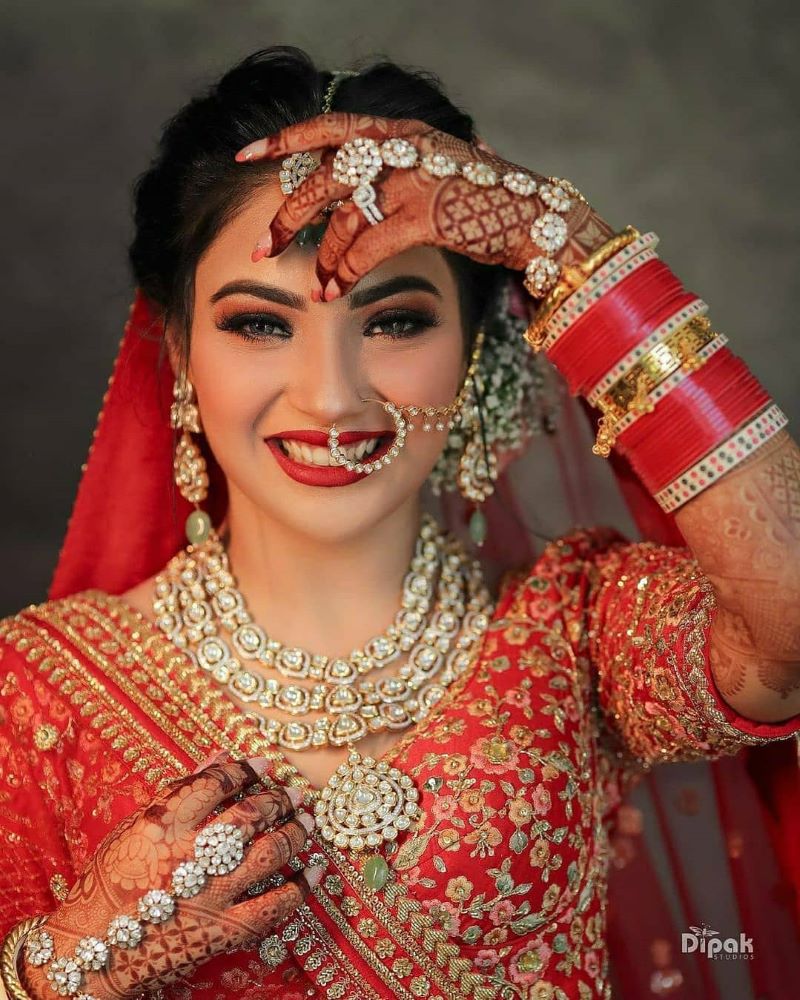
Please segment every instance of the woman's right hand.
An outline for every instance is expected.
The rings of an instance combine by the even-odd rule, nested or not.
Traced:
[[[236,801],[228,801],[258,781],[267,763],[261,758],[237,761],[216,759],[209,765],[168,785],[152,802],[121,822],[102,842],[62,905],[48,920],[44,929],[52,935],[56,958],[72,956],[79,939],[89,935],[104,940],[110,920],[122,914],[138,918],[137,901],[151,889],[170,891],[172,872],[182,862],[194,859],[194,840],[204,821],[231,823],[243,831],[245,847],[244,858],[232,872],[209,877],[197,896],[176,899],[174,915],[162,923],[143,923],[142,941],[134,947],[111,946],[109,959],[101,970],[84,972],[80,992],[101,1000],[117,1000],[137,996],[179,978],[218,953],[238,949],[268,934],[299,905],[318,882],[323,868],[308,868],[271,891],[238,901],[251,885],[280,870],[305,844],[314,822],[308,814],[294,814],[300,793],[278,787],[258,791]],[[20,963],[27,990],[40,1000],[54,996],[46,975],[50,962],[35,968],[22,954]],[[224,804],[224,811],[210,818],[210,813]]]

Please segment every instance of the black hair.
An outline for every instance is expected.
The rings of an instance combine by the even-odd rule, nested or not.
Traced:
[[[319,114],[332,73],[317,68],[307,53],[292,46],[273,46],[255,52],[230,69],[204,93],[193,98],[165,124],[152,165],[137,180],[134,191],[135,235],[128,252],[134,279],[145,295],[163,311],[164,320],[175,319],[182,335],[181,349],[186,352],[193,305],[194,272],[200,257],[226,223],[238,213],[251,191],[278,169],[272,161],[243,167],[234,161],[234,152],[251,142]],[[435,74],[403,68],[383,58],[342,80],[336,89],[333,109],[393,118],[415,118],[471,143],[475,138],[472,118],[449,100]],[[469,345],[505,269],[476,263],[463,255],[445,252],[458,282],[462,321]]]

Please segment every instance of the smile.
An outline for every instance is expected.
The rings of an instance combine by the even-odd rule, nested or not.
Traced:
[[[314,466],[336,466],[340,465],[332,457],[328,448],[316,447],[293,440],[286,440],[278,438],[279,444],[285,454],[296,462]],[[360,461],[365,458],[371,457],[379,446],[380,438],[373,437],[352,445],[341,445],[341,450],[349,461]]]
[[[333,487],[351,485],[367,477],[367,472],[350,469],[336,463],[330,454],[327,443],[327,432],[303,430],[280,433],[264,439],[280,468],[294,481],[309,486]],[[383,430],[361,432],[355,431],[340,431],[338,442],[349,463],[376,463],[389,453],[396,454],[395,433]]]

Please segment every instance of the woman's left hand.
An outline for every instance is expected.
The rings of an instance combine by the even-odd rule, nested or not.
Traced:
[[[417,245],[432,245],[466,255],[482,263],[501,265],[513,270],[524,270],[529,261],[543,253],[530,238],[531,223],[553,209],[546,197],[557,181],[507,162],[482,143],[472,145],[417,120],[391,119],[348,113],[331,113],[288,127],[273,136],[254,142],[236,154],[239,162],[251,162],[309,151],[321,160],[320,166],[288,196],[253,252],[253,260],[277,255],[291,243],[300,229],[312,223],[332,202],[343,201],[331,216],[317,255],[318,294],[329,300],[347,293],[364,275],[390,257]],[[404,138],[416,148],[420,159],[412,169],[385,166],[372,182],[383,221],[373,225],[349,197],[354,189],[334,179],[333,163],[338,147],[359,137],[382,141],[392,138]],[[612,230],[580,196],[572,196],[561,215],[567,226],[566,242],[552,257],[559,263],[577,263],[610,237]],[[496,183],[489,187],[475,184],[459,174],[439,178],[418,165],[425,154],[444,154],[462,165],[469,162],[488,164],[496,173]],[[532,194],[517,194],[502,183],[505,174],[518,171],[534,179],[537,190]]]

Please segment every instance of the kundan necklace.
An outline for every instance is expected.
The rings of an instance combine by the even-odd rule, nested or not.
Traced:
[[[470,558],[457,540],[441,533],[431,516],[425,514],[408,573],[404,579],[401,606],[389,628],[346,657],[328,657],[272,640],[251,618],[231,571],[224,545],[216,534],[176,555],[157,579],[153,605],[158,627],[199,666],[238,699],[294,716],[317,711],[323,713],[313,721],[283,720],[250,714],[269,744],[293,751],[325,746],[351,746],[349,760],[339,768],[322,791],[314,809],[321,835],[336,845],[358,850],[392,840],[417,816],[417,792],[408,776],[358,753],[352,745],[372,731],[402,730],[426,717],[453,681],[467,669],[491,617],[492,605],[478,562]],[[405,654],[409,657],[395,677],[364,678]],[[274,672],[288,679],[312,679],[312,687],[282,682],[268,673]],[[262,671],[247,670],[242,661],[254,661]]]

